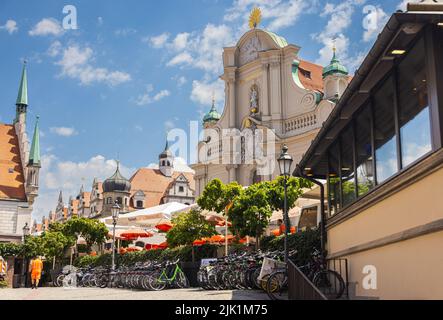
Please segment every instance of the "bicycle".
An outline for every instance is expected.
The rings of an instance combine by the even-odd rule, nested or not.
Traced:
[[[160,271],[154,272],[151,276],[151,280],[149,283],[150,287],[155,291],[159,291],[163,290],[167,287],[189,288],[189,281],[184,273],[181,269],[179,265],[179,260],[173,262],[166,262]]]

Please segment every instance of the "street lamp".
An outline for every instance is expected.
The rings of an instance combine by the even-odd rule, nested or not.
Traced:
[[[284,178],[284,212],[283,212],[285,223],[285,236],[284,241],[285,261],[286,265],[289,259],[288,236],[288,232],[290,227],[289,224],[289,220],[287,204],[287,181],[291,173],[291,168],[293,161],[292,157],[288,153],[288,147],[285,145],[283,145],[281,151],[280,157],[277,159],[279,165],[280,173]]]
[[[28,283],[28,279],[27,281],[28,275],[28,262],[26,256],[25,256],[23,261],[24,279],[24,286],[27,287]],[[23,234],[23,244],[25,244],[26,238],[30,233],[30,229],[27,222],[26,222],[24,227],[22,228]]]
[[[119,217],[120,207],[116,201],[111,210],[113,222],[113,232],[112,251],[112,271],[116,270],[115,269],[115,232],[117,221]]]

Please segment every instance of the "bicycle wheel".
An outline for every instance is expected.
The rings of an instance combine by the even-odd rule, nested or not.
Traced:
[[[57,287],[59,287],[63,286],[63,281],[65,277],[65,275],[63,274],[59,274],[61,275],[58,275],[56,279],[56,283]]]
[[[165,280],[164,280],[161,272],[160,271],[151,275],[150,282],[150,287],[155,291],[161,291],[165,289],[167,284]]]
[[[109,280],[109,276],[105,274],[103,274],[98,277],[96,282],[98,287],[102,288],[106,288],[108,286]]]
[[[331,300],[338,299],[343,295],[345,288],[345,284],[343,279],[340,274],[334,271],[330,270],[324,270],[316,273],[314,277],[312,282],[327,298]]]
[[[178,287],[183,289],[184,288],[189,288],[190,284],[188,279],[184,273],[185,272],[179,271],[176,276],[175,283]]]
[[[260,289],[265,290],[263,291],[267,291],[267,282],[270,275],[271,274],[268,274],[264,275],[260,281]]]
[[[266,292],[271,300],[287,300],[287,272],[285,271],[278,271],[273,273],[268,277],[266,287]]]

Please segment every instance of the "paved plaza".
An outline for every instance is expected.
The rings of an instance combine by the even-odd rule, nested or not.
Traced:
[[[12,289],[0,289],[0,300],[269,300],[265,293],[257,291],[235,290],[211,291],[202,290],[198,288],[180,289],[174,289],[155,292],[153,291],[145,291],[118,289],[82,288],[69,289],[60,288],[44,287],[36,290],[32,290],[28,288]]]

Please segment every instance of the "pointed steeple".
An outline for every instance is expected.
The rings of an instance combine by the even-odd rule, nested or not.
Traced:
[[[39,116],[36,117],[36,122],[31,146],[28,165],[40,166],[41,162],[40,155],[39,132]]]
[[[62,190],[60,190],[58,201],[58,203],[62,203],[61,204],[63,203],[63,199]]]
[[[16,105],[28,105],[28,101],[27,84],[27,78],[26,65],[26,61],[25,61],[23,66],[20,84],[17,98],[16,103]]]

